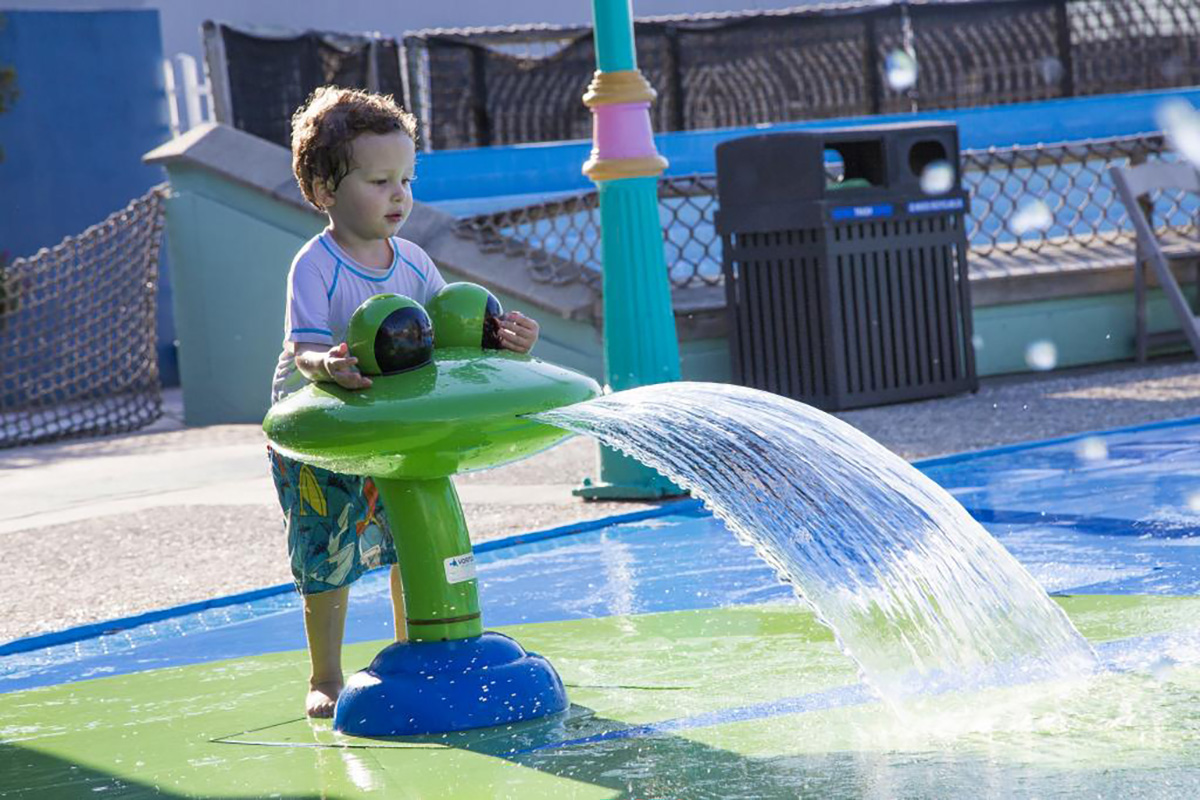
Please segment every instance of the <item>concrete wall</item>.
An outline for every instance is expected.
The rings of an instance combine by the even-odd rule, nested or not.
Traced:
[[[157,149],[150,157],[168,167],[173,193],[167,207],[167,232],[175,293],[174,312],[180,340],[180,361],[187,423],[258,422],[268,408],[270,380],[282,343],[287,271],[297,249],[325,225],[325,219],[302,200],[291,173],[287,150],[224,125],[198,129]],[[528,282],[523,263],[499,253],[481,254],[474,244],[452,234],[453,218],[419,206],[402,233],[428,249],[448,280],[472,280],[491,287],[505,307],[531,312],[544,326],[538,356],[597,375],[601,367],[599,334],[594,326],[571,321],[590,312],[590,294],[582,287],[548,287],[542,292]]]
[[[168,164],[174,195],[168,206],[168,232],[176,287],[176,317],[181,339],[181,363],[187,423],[258,422],[268,407],[270,377],[281,346],[286,277],[290,261],[300,245],[324,226],[324,218],[303,206],[288,172],[285,150],[224,127],[207,138],[217,146],[202,154],[204,140],[192,145],[180,140],[159,150],[175,152],[155,157]],[[1128,269],[1115,269],[1104,275],[1073,273],[1074,296],[1050,297],[1045,287],[1027,281],[1018,292],[979,292],[985,303],[973,309],[979,373],[984,376],[1029,370],[1024,356],[1030,344],[1044,340],[1055,344],[1058,368],[1133,358],[1134,319]],[[436,230],[448,223],[427,207],[421,207],[403,232],[431,252],[448,280],[475,280],[491,287],[506,308],[519,308],[539,319],[543,334],[535,354],[603,380],[601,321],[580,311],[577,304],[554,299],[551,288],[518,288],[525,272],[499,254],[478,252],[471,241],[456,239],[448,243]],[[730,365],[720,314],[702,330],[678,310],[683,377],[687,380],[729,381]],[[1149,318],[1152,333],[1179,328],[1159,289],[1150,292]],[[489,260],[503,264],[503,271],[480,272]],[[224,172],[199,164],[204,160],[224,166]]]
[[[305,205],[292,178],[287,150],[225,126],[208,126],[161,147],[148,157],[167,166],[173,191],[167,207],[168,242],[175,293],[174,312],[180,340],[179,355],[187,423],[194,425],[259,421],[268,409],[270,380],[282,343],[287,271],[297,249],[325,225],[324,217]],[[481,252],[473,242],[453,234],[453,218],[419,205],[401,233],[427,249],[448,281],[471,280],[490,287],[506,309],[519,309],[537,318],[542,328],[536,356],[603,379],[603,348],[599,321],[595,318],[591,291],[580,285],[560,286],[531,283],[524,262],[497,252]],[[682,342],[683,374],[689,380],[723,379],[729,372],[724,339],[691,337]]]
[[[1033,345],[1049,342],[1053,347],[1053,370],[1131,360],[1134,356],[1135,309],[1132,290],[990,306],[975,306],[972,314],[977,374],[982,377],[1032,372],[1027,356]],[[727,338],[717,338],[686,342],[682,356],[685,379],[728,382],[732,375]],[[1150,334],[1180,331],[1180,326],[1162,289],[1149,289],[1147,300],[1147,327]],[[1187,345],[1168,346],[1150,355],[1187,351]],[[1184,285],[1185,295],[1194,296],[1194,287]],[[1080,292],[1087,291],[1086,282],[1081,280]]]
[[[291,260],[302,245],[325,226],[324,218],[204,170],[185,166],[170,167],[173,195],[167,211],[168,240],[176,292],[174,310],[180,341],[179,357],[187,425],[259,422],[268,410],[271,378],[282,344],[287,276]],[[537,309],[492,285],[503,307],[523,309],[539,320],[543,333],[536,355],[602,378],[602,351],[598,332],[592,325],[574,322]],[[474,278],[439,265],[447,282]]]

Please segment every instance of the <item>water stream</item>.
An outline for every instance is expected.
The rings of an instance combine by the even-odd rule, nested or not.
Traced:
[[[1095,669],[1095,655],[1064,614],[1023,567],[942,488],[868,436],[829,414],[780,396],[732,385],[682,382],[638,388],[536,415],[539,420],[591,436],[648,464],[697,496],[740,538],[776,569],[833,631],[842,649],[858,663],[864,678],[888,700],[901,701],[914,695],[1081,675]]]

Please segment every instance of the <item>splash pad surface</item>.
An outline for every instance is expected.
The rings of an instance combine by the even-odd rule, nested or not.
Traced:
[[[676,506],[660,517],[481,551],[480,577],[487,622],[555,659],[574,704],[563,718],[441,737],[366,740],[336,735],[326,723],[298,720],[299,689],[307,675],[298,605],[286,594],[71,644],[4,656],[0,671],[0,796],[77,797],[81,796],[348,797],[371,793],[420,797],[657,797],[940,796],[1083,793],[1106,795],[1195,796],[1200,777],[1195,707],[1200,699],[1200,590],[1199,516],[1189,496],[1200,486],[1200,420],[1102,434],[1106,458],[1091,458],[1083,437],[925,462],[921,469],[952,492],[1057,598],[1110,671],[1074,683],[1013,686],[971,695],[935,697],[897,715],[875,700],[830,635],[753,554],[693,503]],[[356,587],[345,664],[352,669],[369,661],[389,631],[385,575],[373,575]]]

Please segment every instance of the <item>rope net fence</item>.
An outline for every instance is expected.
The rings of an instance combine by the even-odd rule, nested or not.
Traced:
[[[98,224],[28,258],[18,258],[0,268],[0,353],[4,353],[0,376],[0,448],[49,442],[71,437],[127,432],[148,425],[163,414],[156,350],[156,295],[166,186],[161,184]]]

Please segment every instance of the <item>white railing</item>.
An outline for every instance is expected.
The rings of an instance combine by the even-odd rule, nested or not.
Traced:
[[[172,136],[178,136],[196,126],[214,119],[213,101],[210,83],[201,71],[195,58],[187,53],[176,53],[174,59],[163,59],[164,82]]]

